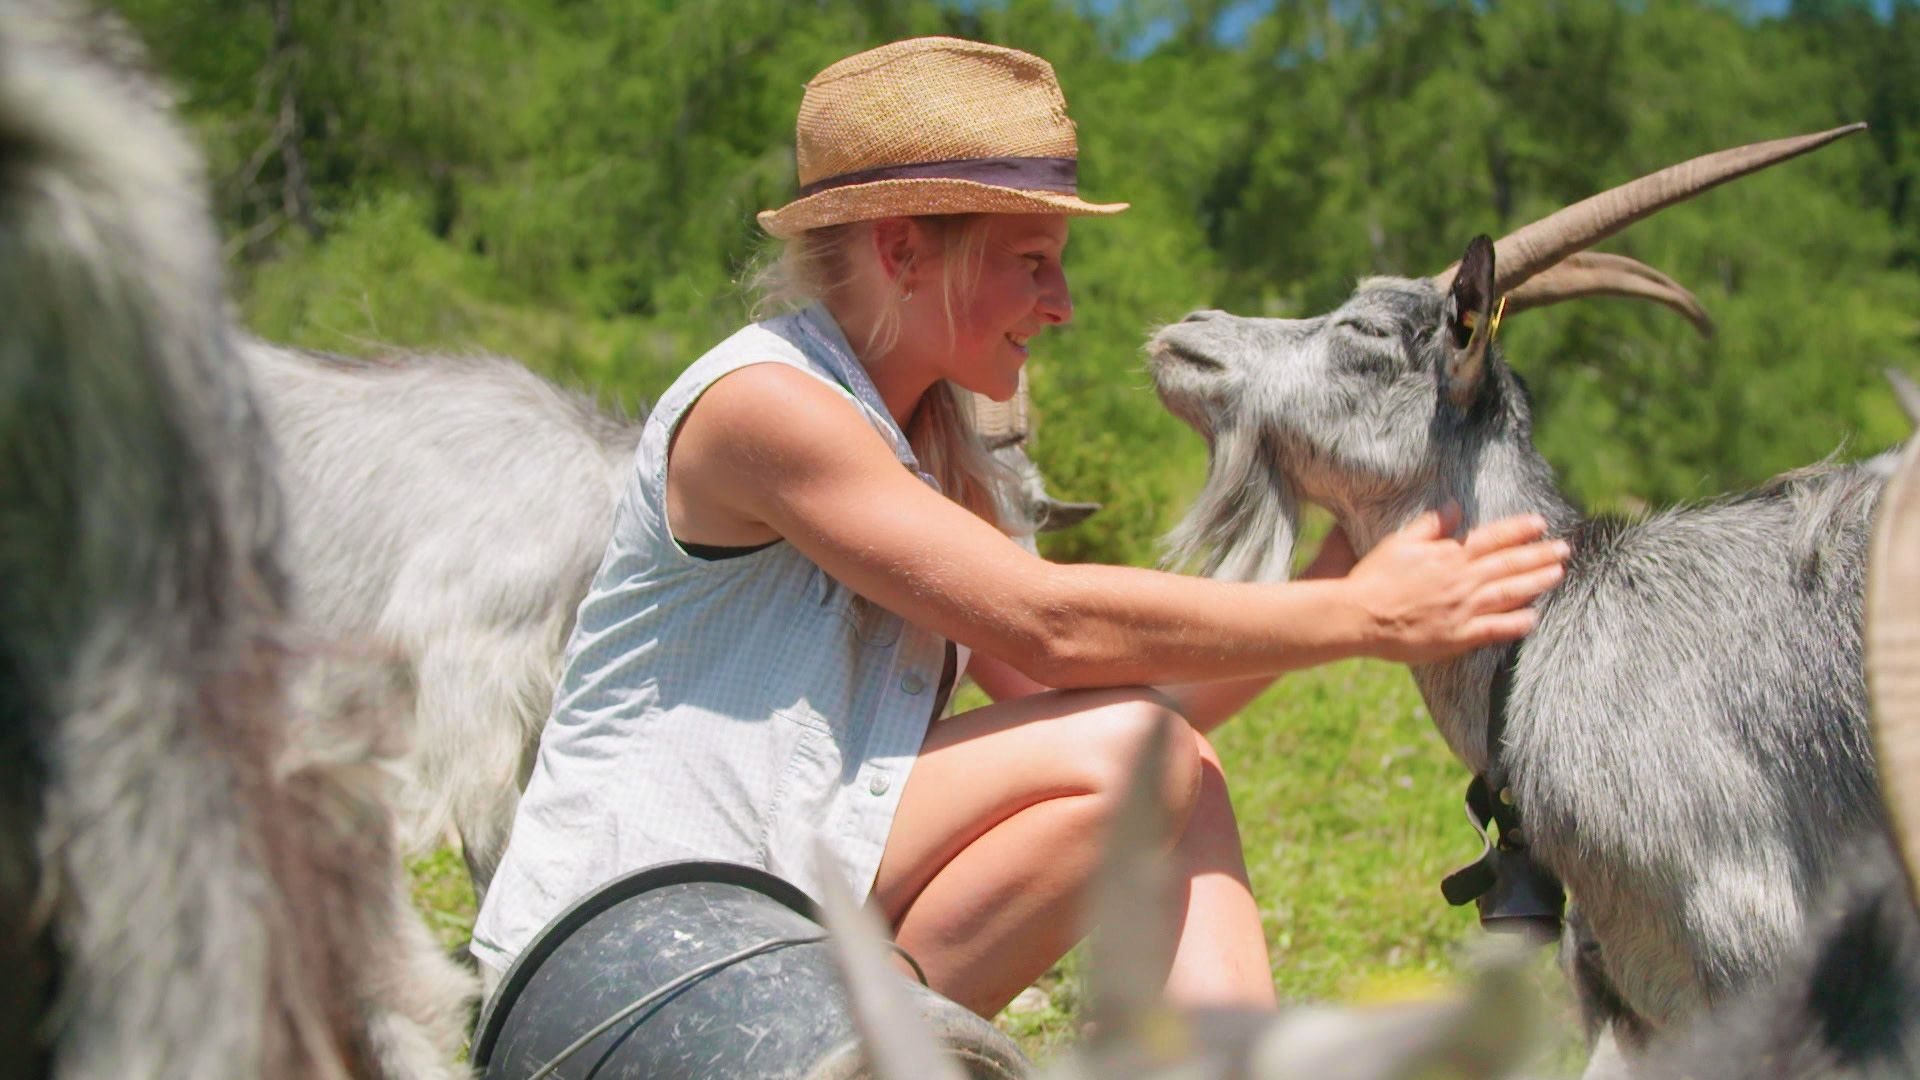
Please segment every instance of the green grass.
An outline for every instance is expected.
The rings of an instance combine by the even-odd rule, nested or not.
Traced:
[[[1373,1001],[1430,995],[1451,984],[1458,971],[1460,946],[1479,933],[1471,908],[1448,908],[1437,890],[1440,876],[1478,851],[1459,806],[1467,775],[1444,748],[1404,668],[1354,660],[1288,676],[1215,734],[1239,817],[1250,876],[1261,907],[1278,993],[1283,1001]],[[1078,949],[1037,982],[1046,997],[1037,1007],[1002,1014],[998,1022],[1032,1057],[1044,1059],[1075,1038],[1082,992]],[[451,949],[464,941],[473,916],[472,895],[458,854],[446,849],[413,864],[415,897],[441,941]],[[1566,992],[1543,949],[1533,970],[1553,1032],[1571,1032]],[[1569,1034],[1556,1034],[1547,1050],[1562,1072],[1579,1058]],[[961,697],[962,709],[985,699]]]
[[[1283,681],[1215,734],[1242,827],[1249,870],[1268,933],[1277,987],[1283,999],[1353,998],[1387,981],[1428,980],[1451,972],[1451,950],[1472,928],[1472,920],[1439,899],[1439,875],[1475,850],[1458,808],[1465,773],[1442,746],[1404,669],[1351,661],[1301,673]]]

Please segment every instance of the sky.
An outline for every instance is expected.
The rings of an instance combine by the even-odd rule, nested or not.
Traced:
[[[1222,42],[1237,43],[1243,40],[1250,29],[1282,0],[1241,0],[1228,6],[1219,20],[1218,32]],[[1788,10],[1794,0],[1737,0],[1737,6],[1743,7],[1756,18],[1768,18],[1780,16]],[[1147,54],[1174,32],[1174,25],[1164,20],[1149,27],[1134,44],[1134,51],[1139,55]],[[1112,11],[1120,0],[1088,0],[1088,6],[1097,11]],[[1873,8],[1884,17],[1891,12],[1895,0],[1871,0]]]

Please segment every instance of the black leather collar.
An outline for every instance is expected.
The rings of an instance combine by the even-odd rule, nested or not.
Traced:
[[[1447,874],[1441,884],[1443,896],[1454,906],[1477,900],[1482,924],[1488,931],[1519,932],[1546,942],[1558,939],[1566,900],[1561,882],[1531,859],[1503,750],[1510,687],[1520,654],[1520,642],[1515,642],[1502,653],[1489,693],[1484,771],[1471,780],[1464,800],[1468,819],[1482,839],[1483,849],[1479,857]],[[1489,836],[1489,823],[1498,829],[1497,836]]]

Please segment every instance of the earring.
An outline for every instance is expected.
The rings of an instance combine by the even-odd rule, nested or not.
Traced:
[[[903,291],[898,298],[898,302],[903,304],[907,302],[912,298],[914,291],[910,288]]]

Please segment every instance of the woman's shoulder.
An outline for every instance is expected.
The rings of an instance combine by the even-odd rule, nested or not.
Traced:
[[[740,368],[769,363],[774,363],[819,374],[817,367],[799,343],[795,325],[797,315],[785,315],[744,326],[697,358],[684,369],[657,401],[655,411],[677,412],[699,397],[716,381]]]

